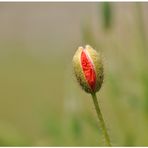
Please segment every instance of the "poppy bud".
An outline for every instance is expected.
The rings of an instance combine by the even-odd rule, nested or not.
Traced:
[[[79,47],[75,54],[73,58],[73,66],[75,75],[79,83],[82,87],[87,93],[91,93],[92,94],[98,92],[101,87],[103,80],[103,66],[101,56],[100,54],[96,52],[93,48],[88,45],[86,45],[85,48],[81,47]]]

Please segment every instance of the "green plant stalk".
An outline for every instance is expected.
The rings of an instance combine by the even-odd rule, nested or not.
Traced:
[[[96,93],[92,94],[91,93],[93,100],[93,104],[94,102],[96,112],[99,119],[101,128],[102,128],[102,132],[104,136],[105,140],[107,146],[111,146],[111,144],[109,136],[107,132],[107,131],[104,120],[103,121],[103,117],[98,103]]]

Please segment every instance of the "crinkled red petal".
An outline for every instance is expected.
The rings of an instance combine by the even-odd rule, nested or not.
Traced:
[[[81,62],[83,71],[86,79],[91,89],[94,90],[95,89],[96,81],[96,74],[93,66],[92,63],[84,51],[82,51],[81,56]]]

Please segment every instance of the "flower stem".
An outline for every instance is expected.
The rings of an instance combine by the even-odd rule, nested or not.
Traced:
[[[105,140],[107,146],[111,146],[109,135],[108,135],[104,120],[103,121],[103,117],[100,109],[99,106],[97,99],[97,97],[95,93],[90,95],[92,95],[92,96],[95,107],[97,114],[98,117],[100,121],[100,125],[102,129],[102,132],[104,136]]]

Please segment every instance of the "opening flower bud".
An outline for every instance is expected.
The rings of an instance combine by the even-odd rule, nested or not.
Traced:
[[[85,48],[81,47],[79,47],[75,54],[73,58],[73,66],[75,75],[79,83],[86,92],[90,93],[94,93],[98,91],[101,87],[103,80],[103,66],[102,62],[101,55],[94,50],[91,46],[87,45],[86,44]]]

